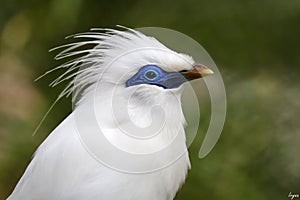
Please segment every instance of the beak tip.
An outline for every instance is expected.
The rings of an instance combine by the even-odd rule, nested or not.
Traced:
[[[193,68],[203,77],[214,74],[214,71],[213,71],[209,68],[206,66],[202,64],[197,63],[193,65]]]
[[[214,73],[214,71],[210,70],[212,69],[206,68],[202,70],[199,72],[204,78],[204,76],[213,75]]]

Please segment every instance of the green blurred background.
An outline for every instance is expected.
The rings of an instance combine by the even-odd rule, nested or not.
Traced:
[[[94,27],[114,27],[118,24],[133,28],[152,26],[170,28],[186,34],[198,41],[212,56],[223,76],[227,92],[228,108],[226,123],[220,139],[213,151],[204,159],[198,159],[197,155],[209,118],[204,115],[199,134],[190,149],[192,167],[186,183],[177,195],[176,199],[213,199],[224,200],[247,199],[251,200],[288,199],[289,192],[300,194],[300,86],[299,82],[300,68],[300,0],[255,0],[251,1],[233,0],[212,0],[208,1],[190,0],[181,1],[177,0],[156,1],[136,0],[123,1],[115,0],[108,1],[76,0],[1,0],[0,5],[0,199],[4,199],[12,190],[28,164],[36,148],[51,131],[71,110],[70,98],[61,100],[51,112],[36,136],[32,137],[32,133],[47,110],[65,85],[54,88],[47,87],[49,83],[63,71],[56,72],[37,82],[33,80],[61,62],[52,60],[56,52],[47,52],[50,48],[69,42],[63,38],[74,33],[87,31]]]

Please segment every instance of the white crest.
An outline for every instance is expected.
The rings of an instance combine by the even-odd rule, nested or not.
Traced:
[[[52,49],[49,51],[64,48],[54,59],[59,60],[66,58],[77,57],[47,72],[38,78],[37,80],[49,73],[59,69],[65,69],[67,70],[49,85],[53,87],[64,81],[72,80],[60,94],[58,99],[73,94],[73,101],[80,101],[81,97],[93,88],[101,76],[102,81],[118,84],[122,84],[141,67],[147,64],[157,64],[167,71],[176,71],[190,69],[194,61],[190,56],[173,51],[169,49],[153,37],[147,36],[140,32],[126,27],[118,26],[126,30],[125,31],[103,28],[97,28],[91,29],[91,32],[82,33],[66,37],[81,38],[85,38],[90,40],[77,42],[60,46]],[[124,57],[108,69],[107,66],[117,57],[128,52],[135,52],[130,55]],[[85,49],[84,47],[93,45],[92,48]],[[122,75],[123,80],[119,80]],[[127,76],[123,75],[127,72]]]

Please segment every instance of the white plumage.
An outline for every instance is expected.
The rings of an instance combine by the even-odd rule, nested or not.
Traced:
[[[172,51],[155,39],[132,29],[122,31],[107,29],[101,29],[107,32],[103,33],[93,32],[73,36],[90,38],[90,41],[81,42],[65,45],[66,49],[55,58],[60,59],[84,53],[87,54],[64,64],[55,69],[67,68],[67,72],[52,83],[54,86],[62,81],[73,78],[67,88],[61,93],[60,97],[72,94],[75,105],[74,111],[56,128],[40,146],[15,189],[8,199],[13,200],[131,200],[170,200],[174,198],[177,191],[185,179],[190,163],[186,146],[184,129],[185,123],[184,117],[181,109],[180,98],[182,91],[181,85],[173,88],[164,88],[157,83],[131,85],[126,87],[126,83],[144,66],[151,65],[158,66],[166,73],[191,71],[195,69],[195,61],[189,56]],[[132,154],[146,155],[162,151],[173,142],[174,146],[155,157],[147,157],[141,162],[127,160],[102,146],[92,147],[102,152],[109,158],[123,161],[121,166],[110,166],[100,161],[96,157],[84,143],[82,136],[86,137],[87,133],[95,133],[100,130],[94,128],[93,121],[96,121],[106,139],[120,150]],[[145,130],[156,120],[163,120],[162,125],[155,135],[144,139],[132,137],[145,134],[143,132],[135,132],[126,135],[121,127],[136,126]],[[144,169],[149,173],[133,173],[127,170],[128,165],[135,169]],[[116,125],[115,107],[120,110],[125,109],[128,115],[117,114],[117,120],[119,124]],[[84,50],[75,50],[87,44],[96,44],[95,48]],[[162,107],[164,112],[153,112],[153,106]],[[90,108],[95,112],[91,117]],[[97,138],[87,138],[92,141]]]

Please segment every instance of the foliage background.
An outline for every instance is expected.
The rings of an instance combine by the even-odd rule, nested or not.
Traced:
[[[251,200],[288,199],[289,192],[300,194],[300,162],[299,158],[300,146],[300,125],[299,121],[300,101],[299,69],[300,59],[300,0],[262,0],[245,1],[235,0],[212,0],[208,1],[200,0],[170,0],[162,1],[130,0],[126,1],[114,0],[109,1],[77,0],[1,0],[0,5],[0,199],[5,199],[12,190],[23,172],[36,148],[51,131],[71,110],[70,98],[62,100],[49,115],[38,134],[32,138],[32,133],[42,117],[62,89],[63,85],[53,88],[48,87],[49,82],[62,72],[54,73],[35,83],[34,79],[60,62],[52,60],[55,53],[49,53],[48,49],[69,42],[63,40],[64,36],[86,31],[93,27],[114,27],[117,23],[131,28],[153,26],[170,28],[187,34],[202,44],[214,59],[223,76],[227,91],[228,103],[227,119],[223,133],[215,148],[205,159],[199,160],[197,155],[209,118],[205,119],[200,126],[199,134],[190,149],[192,168],[186,183],[175,199],[216,199],[220,200],[247,199]]]

